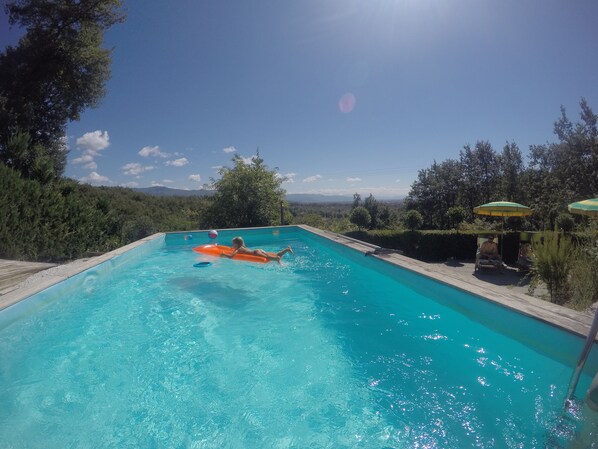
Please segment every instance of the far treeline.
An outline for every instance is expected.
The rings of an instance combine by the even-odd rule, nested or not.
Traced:
[[[527,164],[516,142],[506,143],[501,152],[497,152],[487,141],[478,141],[475,146],[465,145],[458,158],[433,163],[429,168],[420,170],[406,200],[407,209],[418,211],[421,216],[423,229],[447,229],[454,228],[464,221],[470,222],[474,220],[473,207],[493,201],[511,201],[523,204],[533,209],[533,215],[523,221],[514,218],[508,221],[520,229],[533,230],[553,229],[561,221],[571,221],[572,217],[567,214],[567,205],[573,202],[598,197],[598,140],[597,117],[583,98],[580,103],[581,110],[579,122],[573,123],[567,116],[565,109],[561,106],[561,116],[554,124],[554,132],[558,139],[555,143],[530,145]]]

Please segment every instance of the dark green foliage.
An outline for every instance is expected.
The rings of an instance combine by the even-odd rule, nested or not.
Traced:
[[[455,229],[459,226],[459,224],[463,222],[467,216],[467,211],[463,207],[459,206],[453,206],[448,209],[446,213],[447,219],[448,224],[450,228]]]
[[[44,184],[48,183],[56,178],[56,174],[52,160],[41,144],[32,144],[29,133],[17,132],[9,138],[4,150],[0,154],[6,165],[20,172],[24,177],[37,180]]]
[[[0,160],[16,168],[32,162],[17,161],[6,154],[8,142],[18,132],[27,133],[30,137],[28,159],[33,153],[43,159],[42,164],[49,165],[53,174],[62,175],[66,162],[66,150],[63,139],[68,122],[79,118],[80,113],[86,108],[96,106],[104,94],[104,86],[110,74],[110,50],[102,48],[104,31],[124,18],[118,12],[121,2],[117,0],[84,0],[76,1],[17,0],[7,3],[6,8],[11,24],[21,26],[26,30],[17,47],[8,46],[0,55]],[[34,171],[28,169],[27,178]]]
[[[557,230],[567,233],[569,233],[573,231],[575,224],[573,217],[567,213],[562,213],[557,216],[556,222],[556,226]]]
[[[478,141],[473,150],[469,145],[465,145],[460,154],[460,162],[462,173],[462,190],[460,193],[460,203],[467,211],[472,211],[475,206],[500,199],[499,157],[488,141]]]
[[[370,226],[371,222],[371,216],[368,210],[364,207],[358,206],[351,211],[350,218],[351,223],[355,224],[361,230]]]
[[[580,310],[585,310],[598,300],[598,276],[595,275],[598,273],[598,248],[595,243],[595,236],[589,236],[585,238],[579,238],[577,251],[574,258],[570,276],[570,284],[571,300],[570,305],[574,308]]]
[[[524,166],[521,152],[516,143],[508,143],[503,147],[503,151],[498,160],[499,164],[501,199],[513,202],[517,202],[523,198],[523,189],[521,176],[524,170]]]
[[[474,260],[477,246],[477,233],[464,233],[453,231],[406,231],[384,230],[373,230],[371,231],[354,231],[345,233],[345,235],[383,247],[402,250],[406,256],[430,262],[438,262],[453,258],[460,260]],[[503,260],[508,263],[516,262],[519,242],[519,233],[505,233]]]
[[[409,210],[405,215],[403,219],[404,224],[409,230],[414,231],[422,227],[423,222],[423,218],[419,211],[415,210]]]
[[[363,207],[368,211],[370,218],[370,222],[368,226],[371,229],[378,229],[379,227],[378,219],[380,207],[379,203],[371,193],[363,202]]]
[[[542,238],[533,240],[532,266],[530,272],[532,275],[532,283],[530,287],[532,291],[538,284],[541,281],[546,284],[550,297],[551,302],[561,305],[565,304],[570,298],[570,290],[569,275],[574,265],[576,249],[574,243],[570,237],[555,231],[543,233]]]
[[[452,226],[446,213],[451,207],[460,206],[467,212],[467,221],[473,221],[473,207],[492,201],[514,201],[531,207],[535,213],[524,224],[535,229],[552,229],[559,214],[565,212],[568,203],[598,196],[598,117],[583,98],[580,102],[580,122],[571,123],[562,107],[560,119],[554,123],[554,130],[559,142],[548,144],[530,146],[528,165],[524,164],[520,150],[514,141],[505,145],[501,154],[497,154],[488,142],[478,141],[474,148],[466,144],[461,152],[459,161],[449,160],[440,163],[434,162],[430,168],[420,170],[406,201],[409,209],[417,209],[423,216],[425,229],[445,229]],[[510,221],[511,226],[517,225],[516,221]]]
[[[0,163],[0,258],[51,261],[67,260],[93,253],[108,251],[158,231],[190,230],[199,228],[207,200],[197,197],[160,198],[144,195],[122,188],[93,187],[64,179],[45,185],[35,180],[24,179],[19,173]]]
[[[401,231],[376,230],[372,231],[354,231],[345,234],[349,236],[385,248],[400,249],[406,256],[430,262],[437,261],[444,261],[452,257],[462,260],[474,259],[476,250],[476,235],[459,233],[448,231],[443,232],[435,231]]]
[[[280,205],[285,202],[284,198],[285,192],[281,187],[282,179],[275,171],[269,170],[258,154],[250,164],[246,164],[240,156],[233,158],[234,167],[220,169],[221,178],[213,183],[216,192],[212,199],[212,203],[209,214],[212,220],[212,226],[225,228],[266,226],[280,223]]]
[[[363,202],[359,193],[355,193],[353,199],[352,210],[362,207],[368,212],[369,216],[368,224],[364,226],[363,224],[365,219],[361,210],[355,218],[355,219],[360,221],[361,225],[358,225],[360,228],[365,227],[369,229],[387,229],[395,227],[398,221],[398,214],[396,209],[391,207],[387,204],[380,202],[371,194]],[[358,224],[351,219],[351,223]]]
[[[36,181],[21,179],[18,173],[0,164],[0,208],[3,212],[0,216],[0,257],[33,260],[61,260],[76,257],[88,251],[102,250],[103,242],[101,237],[106,218],[84,197],[79,189],[70,190],[74,182],[65,180],[53,188],[45,187]],[[68,194],[63,193],[70,189]]]
[[[299,203],[290,203],[288,208],[290,215],[289,219],[285,218],[285,223],[292,224],[303,224],[335,232],[345,232],[353,228],[349,218],[351,210],[351,203],[315,203],[311,204]]]
[[[434,162],[430,168],[419,171],[417,180],[412,184],[410,193],[406,200],[407,208],[416,209],[422,214],[425,228],[438,228],[443,229],[449,227],[446,212],[450,208],[459,204],[462,187],[461,179],[463,175],[461,163],[450,159],[441,163]],[[472,216],[469,211],[467,217]]]

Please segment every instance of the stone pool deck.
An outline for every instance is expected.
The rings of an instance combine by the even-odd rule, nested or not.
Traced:
[[[30,262],[16,261],[0,259],[0,295],[4,295],[18,288],[19,284],[36,273],[56,266],[58,264],[50,263],[42,263]]]

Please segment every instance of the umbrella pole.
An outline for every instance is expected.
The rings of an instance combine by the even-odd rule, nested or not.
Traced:
[[[503,219],[501,233],[501,260],[504,264],[504,230],[506,222],[506,216],[503,215]]]

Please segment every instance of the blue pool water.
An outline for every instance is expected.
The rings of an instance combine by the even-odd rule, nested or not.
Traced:
[[[584,342],[581,338],[336,245],[298,229],[243,231],[247,245],[272,250],[291,245],[297,254],[285,256],[282,266],[211,259],[191,252],[192,246],[208,242],[205,233],[195,233],[190,241],[174,234],[97,268],[0,312],[0,448],[536,448],[564,446],[584,417],[577,415],[561,419],[562,404],[575,359]],[[233,234],[222,231],[218,242],[228,243]],[[584,373],[578,392],[587,388],[590,378]],[[595,372],[598,365],[593,357],[588,363],[588,372]],[[193,264],[210,259],[213,265],[199,268]]]

